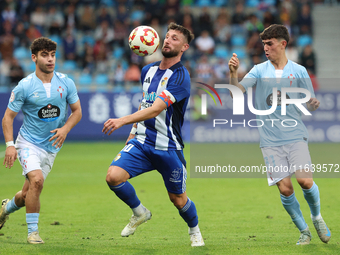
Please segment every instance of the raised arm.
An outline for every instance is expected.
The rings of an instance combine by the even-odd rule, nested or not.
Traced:
[[[237,71],[239,66],[239,60],[236,53],[233,53],[233,55],[230,59],[228,63],[229,68],[230,72],[230,84],[233,85],[237,86],[243,93],[245,93],[245,89],[238,81],[238,75]],[[232,95],[230,91],[231,97]]]
[[[17,152],[14,146],[13,129],[13,123],[15,116],[16,118],[17,113],[7,108],[5,112],[4,116],[2,120],[2,124],[3,132],[6,144],[6,149],[5,156],[3,164],[7,167],[11,168],[17,158]]]

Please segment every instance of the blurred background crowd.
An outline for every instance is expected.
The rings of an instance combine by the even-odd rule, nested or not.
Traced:
[[[263,46],[258,34],[265,28],[274,23],[284,24],[289,30],[291,37],[287,50],[288,58],[305,66],[312,77],[317,76],[317,63],[313,45],[313,20],[312,16],[313,2],[308,0],[246,0],[242,1],[230,0],[67,0],[0,0],[0,91],[8,91],[24,77],[35,70],[35,65],[31,60],[29,46],[34,39],[45,35],[58,43],[56,70],[67,74],[73,79],[80,91],[103,90],[109,91],[140,90],[139,83],[141,66],[162,59],[159,49],[154,55],[143,58],[132,53],[128,46],[128,37],[133,28],[142,25],[152,26],[163,39],[168,24],[173,21],[184,26],[192,31],[196,37],[182,59],[192,77],[211,84],[228,79],[228,61],[234,51],[241,60],[240,73],[241,78],[255,64],[262,62],[266,59],[263,53]],[[329,1],[336,5],[338,1]]]

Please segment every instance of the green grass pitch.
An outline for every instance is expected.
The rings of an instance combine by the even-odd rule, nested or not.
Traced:
[[[107,186],[105,180],[106,172],[111,161],[123,146],[123,143],[75,143],[67,142],[57,157],[52,171],[45,182],[41,198],[41,206],[39,231],[46,244],[33,246],[26,243],[27,231],[24,208],[11,215],[0,233],[0,254],[160,254],[339,254],[340,231],[340,178],[315,178],[320,190],[322,214],[332,232],[332,238],[329,244],[325,244],[320,241],[310,219],[308,206],[295,180],[296,195],[300,203],[303,214],[312,232],[313,238],[310,245],[300,247],[295,245],[299,234],[283,207],[276,187],[268,187],[266,178],[187,178],[187,194],[195,203],[198,211],[200,226],[206,246],[191,248],[189,239],[187,226],[169,200],[161,176],[155,171],[140,176],[131,180],[141,201],[153,214],[152,219],[139,227],[134,235],[127,238],[120,237],[120,232],[128,222],[132,211],[119,200]],[[21,187],[24,181],[19,163],[17,161],[12,169],[0,168],[0,199],[11,198]],[[226,156],[231,155],[230,160],[235,166],[244,163],[244,152],[248,153],[256,164],[264,163],[258,144],[225,144]],[[339,154],[339,144],[309,144],[313,163],[340,163]],[[184,150],[188,163],[190,157],[189,146]],[[5,146],[0,146],[0,152],[5,150]]]

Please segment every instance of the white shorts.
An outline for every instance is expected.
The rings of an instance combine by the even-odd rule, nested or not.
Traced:
[[[281,180],[294,174],[298,170],[303,169],[307,169],[313,171],[310,154],[308,148],[308,144],[301,141],[281,146],[273,147],[265,147],[261,148],[267,169],[267,177],[269,186],[274,185]]]
[[[37,170],[41,170],[45,179],[51,170],[56,157],[57,153],[51,153],[46,151],[27,141],[19,134],[17,138],[15,146],[18,152],[18,159],[22,167],[23,171],[23,175],[26,176],[30,171]]]

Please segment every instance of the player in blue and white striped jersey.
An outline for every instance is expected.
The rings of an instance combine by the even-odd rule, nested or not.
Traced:
[[[0,230],[10,214],[26,205],[26,220],[28,228],[28,236],[27,241],[31,244],[39,244],[44,243],[39,234],[38,229],[38,225],[40,206],[39,198],[42,191],[44,181],[51,170],[56,156],[63,144],[69,131],[79,122],[82,116],[81,107],[79,99],[74,82],[65,75],[54,71],[56,58],[55,56],[57,44],[48,38],[41,37],[33,41],[31,46],[32,58],[36,65],[36,71],[20,81],[18,85],[13,89],[2,123],[6,146],[4,165],[11,168],[17,156],[23,169],[23,174],[26,178],[22,190],[18,192],[12,200],[6,199],[2,200],[2,205],[0,213]],[[24,116],[23,124],[21,127],[15,145],[13,137],[13,121],[17,114],[21,110]],[[72,114],[67,118],[69,104]]]
[[[312,237],[308,226],[302,214],[298,200],[296,199],[291,177],[294,174],[303,191],[304,196],[310,208],[311,216],[313,223],[321,241],[328,243],[331,237],[331,234],[327,226],[320,213],[320,196],[318,187],[313,180],[311,159],[308,148],[308,132],[301,119],[301,112],[294,104],[288,105],[286,115],[281,114],[281,89],[289,87],[302,88],[308,90],[312,96],[306,104],[309,111],[314,111],[319,107],[320,103],[315,97],[312,85],[306,70],[304,67],[287,59],[285,50],[290,38],[286,26],[274,24],[265,29],[260,35],[264,46],[264,50],[268,61],[254,66],[239,84],[237,80],[238,76],[237,71],[239,65],[239,61],[235,52],[229,62],[230,76],[230,83],[238,87],[244,94],[247,88],[252,87],[256,85],[255,103],[257,110],[269,110],[272,106],[273,88],[277,88],[277,108],[273,113],[266,115],[257,115],[257,119],[263,123],[259,130],[261,140],[260,145],[267,168],[268,184],[271,186],[276,184],[279,190],[281,201],[285,209],[300,232],[300,237],[296,245],[305,245],[310,243]],[[278,124],[286,120],[295,120],[296,126],[289,127]],[[298,99],[304,96],[297,93],[287,93],[286,98]]]
[[[161,61],[147,65],[142,70],[141,80],[143,87],[143,98],[140,106],[140,110],[133,114],[117,119],[110,119],[104,123],[103,132],[109,134],[124,125],[134,124],[126,145],[114,159],[109,167],[106,180],[111,190],[132,209],[133,213],[129,223],[123,230],[121,236],[127,236],[132,235],[138,226],[151,218],[151,212],[143,206],[137,196],[133,187],[127,180],[144,173],[156,169],[162,176],[170,199],[179,211],[180,214],[189,226],[189,233],[192,246],[203,246],[204,242],[198,226],[198,218],[195,205],[186,195],[186,163],[182,150],[184,146],[181,131],[184,115],[190,95],[190,77],[188,71],[180,62],[182,54],[187,50],[194,36],[189,30],[172,22],[168,27],[162,50],[163,57]]]

